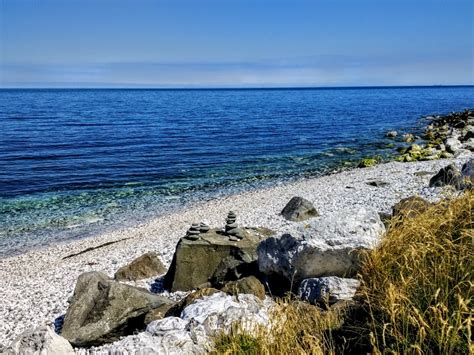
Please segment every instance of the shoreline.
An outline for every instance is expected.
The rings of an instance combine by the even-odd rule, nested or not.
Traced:
[[[441,168],[453,162],[459,165],[470,158],[466,157],[406,163],[391,162],[362,169],[356,168],[328,175],[279,184],[261,189],[243,192],[184,206],[180,209],[157,217],[133,227],[120,228],[83,239],[67,241],[39,249],[28,251],[20,255],[0,259],[0,296],[4,301],[0,310],[0,317],[4,320],[0,325],[0,344],[7,346],[18,335],[28,328],[44,324],[54,324],[54,320],[65,313],[68,305],[67,300],[73,292],[78,274],[89,271],[102,271],[111,276],[119,268],[141,254],[152,250],[157,252],[165,265],[169,266],[177,242],[185,233],[191,223],[206,219],[212,228],[222,225],[227,212],[232,209],[237,212],[239,223],[246,226],[271,228],[279,234],[292,228],[295,223],[286,221],[278,214],[292,196],[302,196],[313,202],[322,217],[343,209],[353,209],[362,206],[375,209],[380,212],[389,212],[392,205],[401,199],[413,195],[419,195],[430,200],[436,200],[443,189],[428,187],[428,180]],[[382,187],[369,186],[367,181],[382,180],[389,184]],[[116,242],[65,259],[64,257],[110,242]],[[150,287],[155,279],[133,283],[138,286]]]

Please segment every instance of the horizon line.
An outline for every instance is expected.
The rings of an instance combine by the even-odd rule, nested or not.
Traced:
[[[91,86],[77,87],[25,87],[0,87],[0,90],[274,90],[297,89],[301,90],[322,89],[343,89],[386,88],[428,88],[451,87],[474,87],[474,83],[472,84],[428,84],[406,85],[352,85],[330,86],[256,86],[254,87],[250,86],[246,87],[230,86],[188,87],[172,86],[168,87],[158,86],[154,87],[138,86],[111,86],[95,87]]]

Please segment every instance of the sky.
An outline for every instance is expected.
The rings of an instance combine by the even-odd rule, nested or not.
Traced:
[[[423,85],[474,85],[474,4],[471,0],[178,0],[0,0],[0,87],[178,87],[281,87],[332,86]]]

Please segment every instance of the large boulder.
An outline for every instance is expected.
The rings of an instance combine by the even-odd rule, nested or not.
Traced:
[[[253,229],[243,229],[243,240],[233,241],[219,230],[213,229],[206,233],[202,233],[197,240],[183,238],[178,242],[172,262],[164,280],[164,287],[173,291],[187,291],[202,287],[208,287],[212,285],[219,287],[226,282],[254,274],[258,272],[257,257],[257,246],[266,236]]]
[[[156,276],[162,274],[166,273],[166,268],[162,263],[157,254],[153,252],[149,252],[135,259],[129,264],[124,266],[118,270],[115,274],[115,280],[127,280],[132,281],[144,279]]]
[[[80,275],[77,281],[73,296],[65,317],[61,335],[76,347],[88,347],[118,340],[121,336],[130,334],[137,330],[145,327],[144,320],[146,315],[150,310],[172,302],[167,298],[153,294],[144,289],[123,284],[109,279],[105,274],[98,272],[89,272]]]
[[[343,211],[312,222],[304,226],[300,226],[290,234],[285,234],[279,238],[271,237],[261,243],[258,248],[258,259],[260,271],[267,275],[278,275],[284,277],[287,281],[297,285],[302,279],[325,276],[352,276],[357,272],[359,264],[361,251],[375,247],[385,231],[385,227],[376,211],[361,208],[355,211]]]
[[[317,211],[311,202],[301,197],[296,196],[291,199],[283,209],[281,215],[286,219],[292,221],[303,221],[308,219],[319,215]]]
[[[54,330],[47,326],[42,326],[35,329],[31,329],[24,332],[16,338],[6,352],[6,354],[33,355],[74,355],[74,350],[70,343],[64,338],[55,333]]]
[[[361,282],[355,279],[343,278],[331,276],[332,277],[311,278],[303,280],[299,287],[298,293],[300,298],[313,304],[320,303],[325,303],[332,304],[340,301],[351,300],[354,296]]]
[[[462,189],[463,185],[463,179],[459,170],[454,164],[450,164],[443,168],[435,175],[430,179],[429,186],[432,187],[439,187],[449,185],[453,186],[457,189]]]

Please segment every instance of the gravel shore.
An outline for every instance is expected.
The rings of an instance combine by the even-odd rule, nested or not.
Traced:
[[[419,195],[430,200],[436,200],[442,190],[428,187],[428,181],[439,169],[454,161],[459,166],[469,158],[407,163],[392,162],[362,169],[356,169],[322,177],[281,184],[268,188],[215,199],[204,203],[190,205],[181,211],[164,215],[133,228],[120,229],[89,238],[56,245],[0,260],[0,344],[6,346],[19,334],[29,328],[44,324],[52,324],[57,317],[65,314],[68,305],[67,300],[72,295],[77,277],[86,271],[102,271],[112,276],[118,268],[144,253],[152,250],[157,252],[167,267],[171,261],[175,246],[180,237],[184,236],[191,223],[207,220],[212,228],[223,226],[227,211],[236,210],[239,225],[268,227],[280,233],[293,225],[278,214],[292,196],[302,196],[313,202],[322,216],[344,209],[356,208],[360,206],[373,208],[381,212],[389,212],[392,205],[404,197]],[[108,242],[116,242],[75,256],[65,257]],[[381,187],[369,186],[367,181],[381,180],[389,184]],[[153,280],[136,284],[148,287]]]

